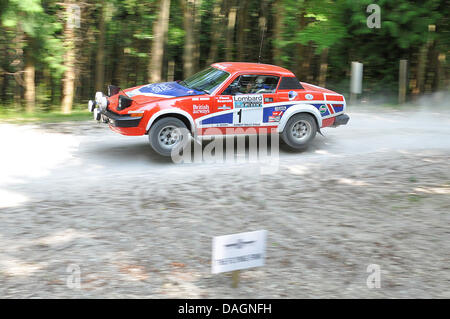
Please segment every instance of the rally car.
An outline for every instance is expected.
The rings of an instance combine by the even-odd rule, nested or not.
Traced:
[[[148,84],[123,90],[117,86],[109,85],[107,95],[97,91],[94,100],[89,101],[88,108],[94,115],[94,119],[108,124],[112,130],[124,135],[148,135],[151,147],[158,153],[169,157],[175,148],[188,141],[181,132],[187,130],[194,139],[215,135],[275,133],[292,149],[305,149],[321,128],[344,125],[349,121],[348,115],[344,114],[346,105],[344,96],[326,89],[299,81],[291,71],[277,66],[256,63],[224,62],[215,64],[182,81]]]

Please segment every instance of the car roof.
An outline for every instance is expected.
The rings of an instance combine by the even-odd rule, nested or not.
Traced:
[[[255,72],[259,73],[263,72],[276,73],[281,76],[294,77],[295,75],[290,71],[284,68],[277,66],[273,65],[256,63],[238,62],[222,62],[218,63],[215,63],[210,66],[212,66],[228,72],[232,74],[239,72]]]

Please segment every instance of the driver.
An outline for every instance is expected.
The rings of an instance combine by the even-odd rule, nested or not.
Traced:
[[[261,90],[265,89],[265,84],[264,86],[265,79],[266,78],[262,76],[258,76],[255,81],[255,83],[254,83],[251,91],[247,91],[250,93],[256,93]]]

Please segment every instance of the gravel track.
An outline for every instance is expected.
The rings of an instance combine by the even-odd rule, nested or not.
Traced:
[[[392,110],[369,108],[349,110],[351,121],[347,127],[323,130],[325,137],[318,135],[309,149],[301,154],[281,151],[275,174],[261,174],[262,163],[211,163],[175,164],[160,158],[150,150],[145,137],[123,137],[91,122],[24,125],[0,124],[1,140],[0,179],[0,298],[115,298],[312,298],[450,298],[450,164],[450,112],[444,109],[430,111],[426,108]],[[240,287],[233,290],[229,274],[212,275],[210,269],[211,237],[266,228],[268,234],[266,267],[242,271]],[[381,269],[381,288],[369,289],[366,284],[369,264],[378,264]],[[68,265],[77,265],[81,272],[81,289],[68,288]]]

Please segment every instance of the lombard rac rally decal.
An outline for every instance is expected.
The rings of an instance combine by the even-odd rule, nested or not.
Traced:
[[[263,95],[261,94],[252,94],[246,95],[239,95],[233,96],[234,108],[247,108],[258,107],[262,107],[264,102]]]

